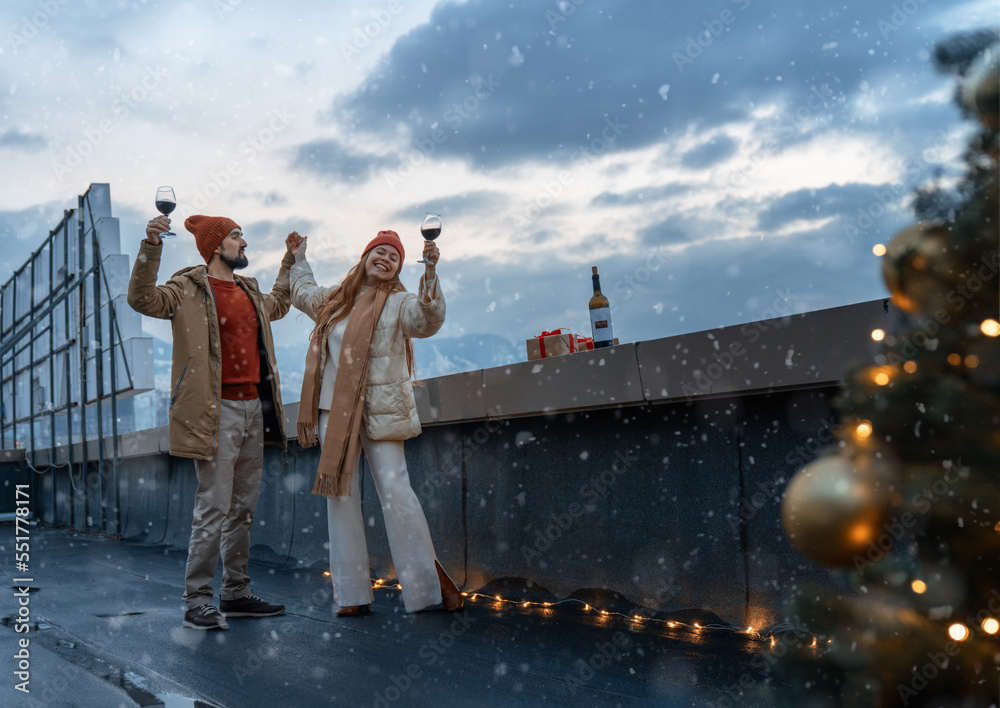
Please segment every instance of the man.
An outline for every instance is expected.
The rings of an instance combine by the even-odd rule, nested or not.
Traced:
[[[290,308],[289,271],[295,256],[285,253],[271,294],[262,294],[255,279],[236,275],[234,271],[248,266],[241,227],[229,218],[195,215],[185,221],[206,264],[178,270],[164,285],[155,285],[162,249],[160,234],[169,230],[170,219],[161,215],[149,221],[134,266],[127,295],[130,307],[147,316],[171,319],[173,339],[169,425],[170,455],[193,459],[198,481],[185,578],[185,612],[183,626],[201,630],[228,629],[227,617],[262,617],[283,614],[284,606],[266,602],[250,592],[248,572],[249,535],[262,477],[264,444],[286,445],[279,386],[270,322],[284,316]],[[220,554],[224,568],[218,609],[212,603],[212,583]]]

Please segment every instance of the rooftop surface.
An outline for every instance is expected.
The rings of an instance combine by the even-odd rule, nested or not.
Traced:
[[[781,706],[774,678],[758,654],[765,640],[730,629],[699,629],[587,612],[575,601],[548,609],[478,598],[461,612],[431,611],[406,615],[396,589],[377,589],[370,617],[335,618],[328,578],[316,571],[251,563],[254,593],[287,606],[286,615],[264,619],[231,619],[229,631],[197,631],[181,627],[184,552],[41,526],[30,526],[31,583],[12,582],[23,575],[13,568],[13,524],[3,524],[6,574],[13,587],[0,594],[4,663],[0,702],[3,706],[110,706],[227,707],[344,705],[349,706],[511,706],[515,705],[594,706]],[[12,656],[22,639],[29,639],[29,695],[16,689],[23,680]],[[18,613],[29,616],[29,632],[16,632]],[[31,585],[26,595],[18,588]]]

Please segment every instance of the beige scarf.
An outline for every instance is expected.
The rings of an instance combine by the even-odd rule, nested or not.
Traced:
[[[343,337],[328,424],[322,447],[313,494],[332,498],[350,496],[352,478],[360,455],[360,428],[362,420],[370,357],[370,347],[376,326],[389,293],[386,289],[375,287],[358,296],[351,311]],[[319,334],[322,327],[316,324],[307,354],[297,424],[299,443],[302,447],[311,447],[318,442],[317,434],[321,372],[319,368],[320,354],[325,343]]]

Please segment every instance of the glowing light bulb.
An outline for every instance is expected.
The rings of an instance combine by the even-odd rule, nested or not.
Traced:
[[[915,372],[918,368],[916,362],[912,361],[906,361],[903,366],[904,371],[911,374]]]
[[[883,386],[889,383],[890,379],[889,375],[884,372],[879,372],[875,374],[874,379],[875,383],[881,386]]]
[[[496,594],[495,599],[498,601],[502,601],[502,600],[501,596],[497,595]]]
[[[970,354],[965,357],[965,366],[970,369],[977,368],[979,364],[979,360],[978,356],[974,354]]]
[[[956,641],[964,641],[969,635],[969,630],[964,624],[958,623],[954,623],[948,629],[948,633],[950,637]]]
[[[980,328],[984,335],[991,337],[995,337],[1000,336],[1000,322],[993,319],[986,319],[981,323]]]
[[[880,257],[884,255],[887,250],[885,245],[881,244],[875,244],[872,250],[875,255]]]
[[[880,329],[874,329],[871,333],[871,338],[875,341],[881,341],[885,338],[885,334],[884,330]]]
[[[911,582],[911,587],[914,592],[918,594],[922,594],[926,591],[927,587],[926,583],[923,580],[916,579]]]
[[[872,427],[870,423],[865,420],[857,425],[855,431],[856,435],[860,438],[865,438],[869,437],[872,433]]]
[[[962,358],[959,354],[955,353],[950,353],[947,358],[948,363],[954,366],[960,365]]]
[[[984,632],[991,635],[996,634],[1000,629],[1000,622],[993,618],[986,618],[982,623],[982,628]]]

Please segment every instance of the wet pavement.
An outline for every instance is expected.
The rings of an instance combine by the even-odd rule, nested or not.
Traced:
[[[9,589],[0,593],[0,644],[4,666],[0,697],[2,706],[138,706],[254,708],[258,706],[501,706],[524,705],[585,706],[781,706],[772,672],[759,655],[767,640],[729,628],[698,628],[588,611],[580,601],[549,607],[495,601],[498,584],[479,589],[492,597],[477,597],[461,612],[432,611],[406,615],[396,588],[377,588],[370,617],[335,618],[329,581],[320,571],[251,563],[252,590],[261,597],[288,606],[283,616],[260,619],[231,618],[229,631],[197,631],[181,627],[184,552],[32,525],[30,574],[18,573],[13,566],[13,524],[0,524],[0,542]],[[28,659],[15,657],[26,638]],[[27,575],[33,582],[13,582]]]

